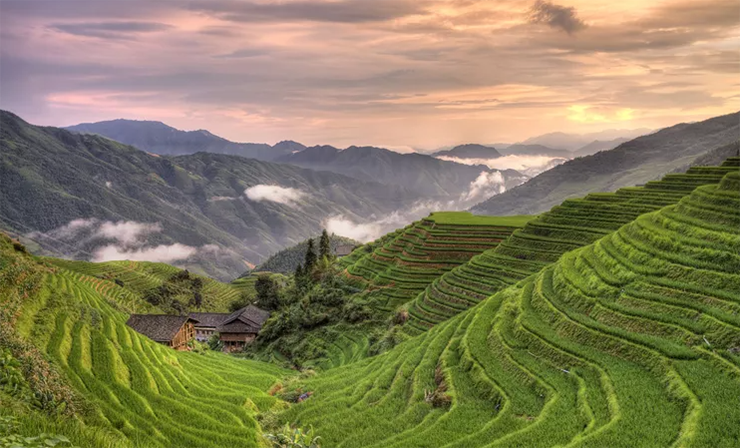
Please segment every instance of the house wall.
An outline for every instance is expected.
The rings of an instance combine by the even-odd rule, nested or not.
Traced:
[[[225,352],[229,352],[241,350],[246,345],[254,341],[256,334],[252,333],[220,333],[220,339],[223,343],[224,347],[223,349]]]
[[[178,332],[172,340],[168,345],[173,348],[177,350],[188,350],[187,344],[194,338],[195,334],[195,329],[192,323],[188,322],[182,326]]]
[[[202,342],[207,342],[211,336],[215,333],[215,327],[195,327],[195,337],[197,341]]]

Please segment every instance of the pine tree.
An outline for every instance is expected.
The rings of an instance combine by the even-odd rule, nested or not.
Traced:
[[[294,277],[297,279],[305,275],[303,265],[299,263],[295,270]]]
[[[322,259],[326,258],[327,260],[331,260],[333,253],[332,255],[330,240],[329,236],[325,228],[321,233],[319,248],[319,258]]]
[[[312,272],[317,260],[317,257],[314,246],[313,239],[309,239],[307,243],[307,250],[305,258],[304,267],[304,272],[309,275]]]

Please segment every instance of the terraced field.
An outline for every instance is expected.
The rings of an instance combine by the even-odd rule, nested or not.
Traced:
[[[96,263],[49,258],[48,262],[74,272],[82,274],[98,280],[90,280],[102,284],[99,288],[103,292],[118,290],[141,295],[147,291],[160,286],[174,275],[182,271],[176,267],[161,263],[124,261],[114,261],[102,263]],[[226,312],[229,308],[229,304],[238,299],[242,291],[249,291],[251,281],[245,280],[240,283],[229,284],[216,281],[207,277],[190,274],[194,278],[199,278],[203,284],[201,309],[216,312]],[[149,305],[140,300],[142,308],[132,309],[131,312],[145,312]],[[115,282],[117,280],[123,284],[123,288],[118,287]],[[251,287],[253,291],[253,281]]]
[[[698,186],[718,183],[725,174],[740,170],[740,158],[729,158],[721,167],[693,167],[683,174],[668,174],[661,181],[650,182],[642,187],[623,188],[614,193],[594,193],[580,199],[571,199],[532,220],[501,243],[436,279],[408,305],[409,319],[403,329],[409,334],[415,335],[473,306],[489,296],[541,270],[546,266],[558,260],[564,253],[589,244],[613,232],[621,226],[633,221],[639,216],[677,202],[692,192]]]
[[[46,270],[40,291],[23,302],[15,327],[18,334],[34,342],[66,376],[74,388],[95,406],[84,418],[85,424],[125,437],[136,447],[243,447],[262,446],[262,436],[255,419],[256,412],[269,410],[279,401],[265,392],[287,371],[268,364],[238,359],[219,353],[177,352],[138,334],[125,324],[128,315],[110,306],[121,299],[119,286],[92,276],[58,267]],[[132,284],[135,277],[148,286],[150,278],[139,269],[133,274],[122,264],[106,264],[101,269],[127,278]]]
[[[303,385],[315,395],[284,413],[284,420],[314,426],[327,446],[336,447],[657,447],[740,447],[740,220],[740,172],[727,174],[719,185],[702,186],[676,204],[643,215],[590,244],[570,252],[545,268],[384,354],[325,372]]]
[[[384,238],[371,253],[363,254],[361,250],[355,251],[349,260],[343,260],[347,276],[363,284],[368,291],[377,290],[375,307],[384,311],[391,311],[412,299],[428,285],[443,274],[464,263],[474,256],[495,247],[515,230],[523,226],[532,217],[478,217],[465,212],[446,212],[434,214]]]

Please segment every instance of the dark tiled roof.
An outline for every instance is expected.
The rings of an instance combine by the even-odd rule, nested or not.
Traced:
[[[230,315],[226,313],[190,313],[190,317],[198,321],[197,327],[216,327],[223,323]]]
[[[222,333],[245,333],[254,334],[258,334],[261,328],[251,325],[245,323],[238,320],[231,323],[226,324],[217,328],[217,332]]]
[[[262,310],[252,305],[251,305],[236,311],[227,317],[217,329],[218,332],[229,333],[257,333],[268,318],[270,314],[268,311]]]
[[[355,246],[353,245],[348,245],[344,244],[346,245],[338,245],[335,251],[335,255],[340,256],[344,256],[348,255],[354,250]]]
[[[189,321],[196,323],[198,321],[188,316],[156,315],[132,314],[128,320],[127,325],[142,334],[157,342],[168,342],[172,340],[184,324]]]

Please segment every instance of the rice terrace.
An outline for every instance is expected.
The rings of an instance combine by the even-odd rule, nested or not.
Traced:
[[[1,0],[0,5],[0,448],[740,448],[740,91],[736,44],[740,39],[738,1],[474,0],[169,0]]]

